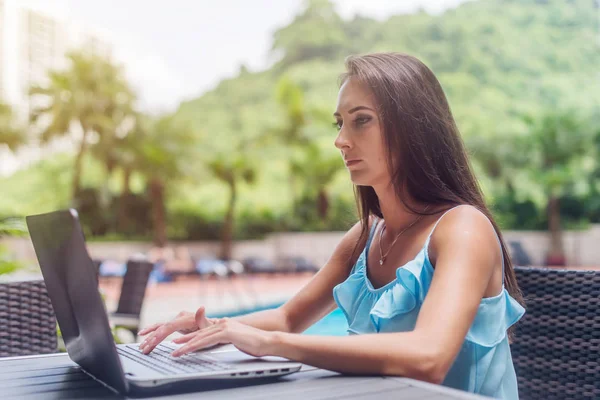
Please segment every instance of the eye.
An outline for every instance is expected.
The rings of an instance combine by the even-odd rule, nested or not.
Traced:
[[[365,124],[369,122],[372,118],[369,116],[358,116],[354,121],[354,122],[356,126],[360,126]]]
[[[332,126],[338,130],[340,130],[342,127],[342,122],[343,121],[339,120],[334,122],[333,121]]]

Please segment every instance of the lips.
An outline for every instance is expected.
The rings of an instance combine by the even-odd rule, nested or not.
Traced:
[[[351,160],[345,160],[345,165],[348,167],[355,165],[361,162],[362,161],[358,159],[355,159]]]

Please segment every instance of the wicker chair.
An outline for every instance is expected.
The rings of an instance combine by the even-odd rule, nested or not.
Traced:
[[[57,352],[57,335],[55,314],[43,280],[0,283],[0,357],[19,356]]]
[[[516,326],[515,337],[511,346],[518,382],[521,400],[588,399],[600,399],[600,271],[562,270],[515,267],[517,279],[525,297],[527,312]]]
[[[116,311],[110,315],[110,319],[116,326],[125,328],[129,330],[136,336],[139,329],[140,316],[142,308],[148,281],[154,266],[152,263],[145,261],[139,261],[129,260],[127,263],[127,269],[123,279],[119,301]]]

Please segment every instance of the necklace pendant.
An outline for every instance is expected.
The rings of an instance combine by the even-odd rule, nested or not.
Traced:
[[[380,259],[379,263],[381,267],[383,265],[384,261],[384,259]]]

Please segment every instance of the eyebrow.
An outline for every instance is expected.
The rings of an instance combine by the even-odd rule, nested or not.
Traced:
[[[357,111],[362,110],[369,110],[374,112],[376,111],[366,106],[358,106],[353,108],[348,111],[348,114],[351,114]],[[336,112],[332,115],[340,117],[341,116],[339,112]]]

